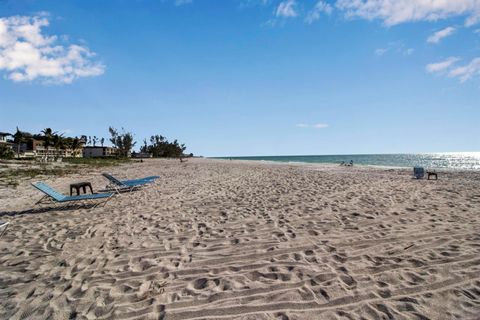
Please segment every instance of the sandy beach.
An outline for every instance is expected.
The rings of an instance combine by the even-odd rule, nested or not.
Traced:
[[[17,188],[0,188],[0,219],[12,223],[0,241],[0,319],[283,319],[480,319],[480,172],[441,172],[438,181],[413,180],[410,170],[324,165],[301,165],[202,159],[191,159],[184,163],[172,160],[150,160],[54,178],[38,178],[66,194],[70,183],[84,180],[92,182],[95,190],[101,190],[107,184],[100,172],[107,171],[123,179],[155,175],[162,176],[155,184],[142,190],[116,196],[103,207],[61,210],[45,206],[32,212],[35,202],[43,196],[24,179]]]

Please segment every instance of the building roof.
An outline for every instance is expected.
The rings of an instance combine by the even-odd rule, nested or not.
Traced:
[[[12,134],[4,132],[0,132],[0,136],[12,136]]]

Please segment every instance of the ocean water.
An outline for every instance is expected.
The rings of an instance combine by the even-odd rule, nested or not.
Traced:
[[[433,153],[411,154],[386,154],[342,155],[316,155],[294,156],[262,156],[240,157],[217,157],[217,159],[254,160],[283,162],[290,163],[325,163],[340,164],[342,161],[348,163],[352,160],[354,164],[361,165],[383,166],[390,167],[410,167],[419,166],[431,169],[473,170],[480,170],[480,152],[469,152],[459,153]]]

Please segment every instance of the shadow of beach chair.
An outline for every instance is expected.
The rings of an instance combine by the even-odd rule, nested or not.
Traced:
[[[425,175],[425,171],[423,167],[414,167],[414,177],[417,179],[423,179]]]
[[[86,194],[74,196],[67,196],[62,194],[46,184],[42,182],[31,183],[32,185],[39,190],[44,193],[44,196],[35,204],[39,204],[46,201],[68,205],[73,203],[74,204],[80,204],[83,202],[87,202],[99,200],[106,200],[98,203],[92,207],[96,207],[101,204],[105,205],[107,201],[113,197],[114,193],[104,193]]]
[[[3,229],[3,230],[0,235],[0,239],[3,236],[7,229],[9,224],[11,223],[4,221],[0,221],[0,230]]]
[[[142,187],[148,184],[155,182],[156,179],[161,178],[158,176],[150,176],[138,179],[128,180],[120,180],[116,178],[110,174],[106,173],[101,173],[105,178],[109,180],[110,184],[106,186],[118,192],[127,191],[132,191]]]

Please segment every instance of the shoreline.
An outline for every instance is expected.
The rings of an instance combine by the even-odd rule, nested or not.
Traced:
[[[348,168],[381,169],[390,170],[409,171],[413,171],[413,167],[393,166],[378,165],[366,164],[355,164],[355,162],[353,166],[342,166],[338,164],[326,162],[312,162],[290,161],[261,160],[255,159],[250,160],[248,159],[236,159],[232,158],[232,160],[227,159],[223,158],[212,158],[206,157],[203,159],[212,160],[216,160],[230,162],[230,161],[235,162],[245,163],[254,162],[266,164],[276,165],[281,164],[288,165],[311,166],[325,167],[332,168]],[[430,168],[433,170],[440,172],[452,172],[465,173],[467,172],[480,173],[480,169],[451,168]]]

